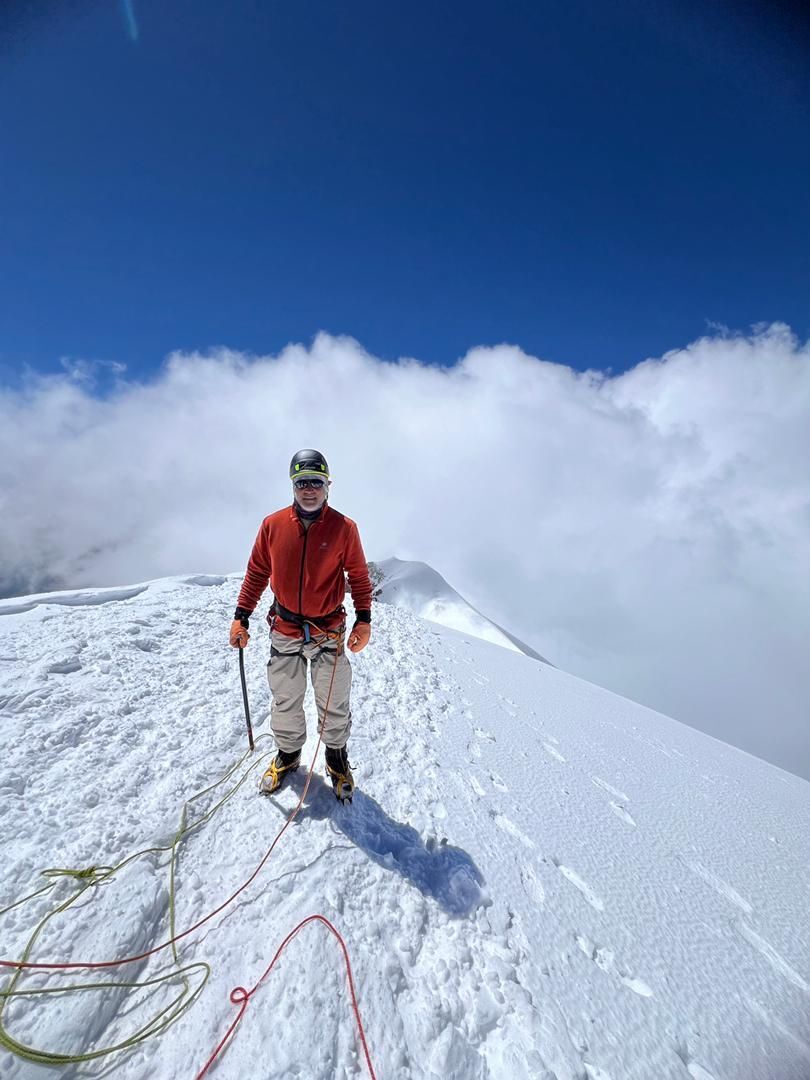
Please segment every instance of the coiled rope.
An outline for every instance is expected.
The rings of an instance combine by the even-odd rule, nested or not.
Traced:
[[[14,969],[14,974],[8,986],[0,992],[0,1047],[26,1060],[43,1065],[66,1065],[90,1061],[130,1048],[164,1031],[173,1024],[196,1002],[210,975],[210,966],[203,962],[196,962],[149,979],[139,981],[101,982],[22,990],[16,986],[25,971],[95,970],[121,966],[146,959],[171,946],[174,962],[178,964],[177,943],[207,923],[232,903],[256,878],[270,857],[277,844],[300,811],[308,792],[322,740],[321,730],[304,787],[298,802],[259,863],[247,879],[225,901],[184,931],[175,933],[175,877],[177,849],[186,836],[211,818],[239,789],[254,767],[270,755],[258,758],[229,792],[205,814],[187,825],[189,806],[229,779],[251,753],[250,749],[219,779],[184,803],[179,827],[170,845],[147,848],[127,857],[114,866],[93,866],[81,869],[52,868],[42,871],[42,876],[52,879],[45,886],[0,910],[0,917],[51,890],[66,876],[78,881],[77,891],[40,921],[29,938],[20,960],[0,959],[0,967]],[[137,955],[114,960],[89,962],[33,962],[29,960],[34,945],[50,919],[71,907],[89,888],[106,883],[125,866],[144,855],[165,853],[171,852],[169,897],[170,939]],[[60,1053],[31,1047],[13,1038],[3,1024],[3,1014],[10,1000],[16,997],[111,989],[131,989],[154,986],[178,979],[184,984],[181,993],[131,1036],[113,1045],[79,1054]],[[376,1079],[358,1007],[347,947],[338,931],[323,915],[314,914],[302,921],[283,941],[266,971],[249,992],[238,986],[230,993],[231,1001],[241,1004],[240,1012],[198,1076],[203,1076],[223,1048],[241,1019],[249,1000],[272,969],[285,946],[308,923],[319,920],[337,937],[344,955],[353,1009],[363,1050],[372,1080]],[[324,710],[324,720],[328,713],[337,662],[343,646],[343,633],[335,636],[338,641],[329,689]],[[194,972],[203,974],[199,985],[193,988],[188,977]],[[262,734],[256,742],[270,737]]]

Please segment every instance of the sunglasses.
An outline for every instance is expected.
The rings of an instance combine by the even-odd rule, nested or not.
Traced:
[[[303,490],[309,488],[320,490],[324,485],[324,480],[320,478],[299,478],[294,481],[294,487],[298,490]]]

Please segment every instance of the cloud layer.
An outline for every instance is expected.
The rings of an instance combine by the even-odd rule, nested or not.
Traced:
[[[277,356],[250,357],[229,351],[171,356],[160,375],[146,385],[128,382],[113,369],[114,386],[100,396],[88,364],[76,363],[59,377],[29,377],[21,390],[0,390],[0,592],[7,595],[51,588],[127,583],[167,574],[242,570],[260,519],[291,499],[286,469],[292,452],[310,444],[325,451],[333,473],[332,504],[358,521],[369,557],[416,558],[430,563],[476,606],[561,666],[810,777],[808,643],[810,639],[810,348],[779,323],[745,335],[714,334],[614,378],[540,361],[511,346],[475,349],[450,369],[379,361],[353,340],[320,335],[310,348],[290,346]]]

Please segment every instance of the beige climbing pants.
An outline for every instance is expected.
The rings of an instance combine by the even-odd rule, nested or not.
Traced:
[[[306,643],[303,637],[292,638],[273,630],[271,634],[271,656],[267,667],[268,679],[272,696],[271,728],[278,747],[288,753],[301,749],[306,741],[304,702],[308,665],[318,713],[318,730],[323,732],[323,742],[328,747],[338,749],[346,745],[351,729],[350,697],[352,670],[342,645],[338,653],[336,640],[319,635]]]

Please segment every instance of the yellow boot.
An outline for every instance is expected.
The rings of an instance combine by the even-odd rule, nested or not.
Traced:
[[[343,803],[352,801],[354,790],[354,782],[345,747],[338,749],[326,748],[326,769],[331,781],[336,798]]]
[[[261,779],[259,787],[260,793],[268,795],[276,792],[289,774],[297,770],[300,764],[301,750],[289,754],[280,749]]]

